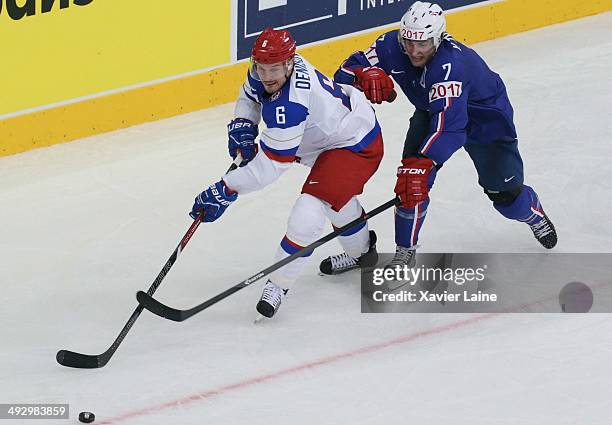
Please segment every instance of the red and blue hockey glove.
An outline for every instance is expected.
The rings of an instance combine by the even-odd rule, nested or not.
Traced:
[[[239,153],[242,156],[243,160],[240,165],[241,167],[245,165],[254,158],[258,150],[258,147],[254,140],[258,135],[258,126],[250,120],[242,118],[237,118],[228,123],[228,150],[230,155],[234,160]]]
[[[397,182],[394,190],[401,200],[403,207],[413,209],[417,203],[428,199],[428,192],[429,190],[428,179],[432,171],[435,170],[435,164],[431,159],[424,157],[411,157],[402,159],[402,166],[398,167],[397,172]]]
[[[380,104],[384,101],[392,102],[396,97],[397,95],[394,89],[394,84],[391,78],[381,68],[375,67],[367,67],[363,68],[359,67],[351,70],[356,74],[355,86],[363,91],[367,99],[374,103]]]
[[[232,191],[226,186],[224,181],[220,180],[219,182],[215,183],[205,190],[195,198],[195,202],[189,215],[190,215],[192,219],[196,219],[198,214],[203,211],[202,221],[207,222],[212,222],[219,218],[225,211],[237,198],[238,194]]]

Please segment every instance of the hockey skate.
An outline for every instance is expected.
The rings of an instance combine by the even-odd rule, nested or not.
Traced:
[[[273,317],[278,310],[281,304],[283,298],[289,290],[281,288],[270,280],[268,280],[265,285],[260,299],[256,306],[256,310],[263,316],[269,318]]]
[[[397,266],[402,268],[405,266],[411,268],[415,266],[416,262],[416,246],[410,248],[397,245],[396,250],[394,257],[389,264],[385,265],[385,269],[395,269]]]
[[[416,246],[410,248],[397,245],[396,248],[396,252],[391,262],[384,267],[384,271],[390,269],[392,270],[408,268],[413,268],[416,263]],[[400,288],[409,282],[409,281],[390,279],[392,280],[386,280],[382,288],[383,291],[394,291]]]
[[[540,221],[534,224],[529,225],[533,233],[535,238],[547,249],[552,249],[557,243],[557,236],[556,231],[554,226],[546,214],[545,214]]]
[[[352,257],[345,253],[328,257],[320,263],[320,273],[327,275],[331,275],[340,274],[356,268],[367,267],[372,267],[378,262],[378,254],[376,250],[376,245],[377,237],[374,231],[369,230],[369,234],[370,238],[368,251],[357,258]]]

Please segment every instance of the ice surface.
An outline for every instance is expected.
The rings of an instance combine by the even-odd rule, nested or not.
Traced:
[[[171,323],[144,312],[110,363],[100,370],[70,370],[55,363],[55,351],[64,348],[95,355],[107,349],[135,307],[135,291],[148,288],[190,223],[187,213],[194,197],[206,184],[217,180],[228,165],[225,124],[231,116],[233,104],[0,159],[0,262],[1,266],[0,351],[0,403],[24,402],[71,403],[71,423],[82,409],[95,412],[98,424],[407,424],[610,424],[609,382],[612,377],[612,322],[609,315],[472,315],[360,314],[359,274],[324,278],[316,275],[318,260],[339,250],[335,241],[319,249],[274,320],[252,325],[261,285],[255,284],[184,323]],[[475,47],[506,82],[515,110],[527,182],[535,187],[560,236],[557,252],[611,252],[612,244],[611,133],[612,12],[480,44]],[[222,291],[270,264],[307,170],[297,166],[264,192],[242,197],[217,224],[202,225],[157,292],[159,299],[176,306],[189,307]],[[482,193],[467,155],[460,151],[439,173],[420,243],[427,252],[542,252],[527,226],[501,218]],[[391,198],[394,175],[412,108],[403,97],[393,104],[376,107],[387,145],[382,167],[367,186],[362,201],[368,210]],[[394,250],[392,213],[388,212],[371,221],[379,236],[379,252]]]

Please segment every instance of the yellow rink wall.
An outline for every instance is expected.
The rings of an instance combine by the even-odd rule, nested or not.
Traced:
[[[235,100],[246,71],[246,63],[231,63],[232,6],[229,0],[182,0],[178,2],[145,0],[0,0],[0,39],[4,40],[0,81],[0,156],[12,154],[205,108]],[[447,13],[448,30],[456,39],[469,44],[607,11],[612,9],[612,0],[506,0]],[[332,74],[341,60],[354,51],[365,49],[386,27],[300,48],[300,52],[327,75]]]

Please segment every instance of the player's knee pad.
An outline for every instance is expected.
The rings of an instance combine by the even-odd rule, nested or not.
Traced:
[[[329,219],[333,226],[337,227],[341,227],[358,218],[363,214],[363,208],[357,198],[353,197],[338,211],[334,211],[328,203],[324,203],[324,210],[325,214]]]
[[[294,205],[288,220],[286,236],[294,243],[303,246],[308,245],[320,237],[325,225],[325,210],[324,203],[314,196],[307,194],[301,194]]]
[[[511,204],[518,197],[522,190],[522,186],[509,190],[505,191],[495,191],[484,188],[484,192],[494,204],[503,205]]]
[[[338,240],[345,251],[349,256],[358,257],[368,250],[369,244],[369,234],[367,220],[361,223],[339,235]],[[325,212],[335,229],[342,227],[360,217],[364,214],[363,208],[357,198],[353,197],[341,210],[337,212],[327,205],[325,207]]]
[[[506,204],[493,204],[494,208],[504,216],[509,219],[525,222],[532,222],[540,217],[544,214],[537,193],[530,186],[524,185],[520,193],[513,202]]]

